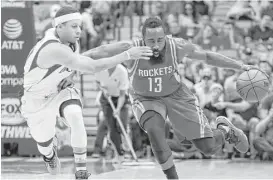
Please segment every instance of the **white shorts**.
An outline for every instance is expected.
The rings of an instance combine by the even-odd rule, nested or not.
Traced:
[[[48,98],[36,98],[33,96],[26,94],[22,97],[22,107],[21,105],[22,114],[26,119],[28,125],[30,129],[31,134],[33,138],[36,142],[45,142],[49,140],[55,136],[55,129],[56,121],[58,117],[62,116],[62,111],[61,106],[63,107],[70,104],[78,104],[82,106],[81,99],[79,91],[75,88],[66,88],[58,93],[57,95],[54,95]],[[65,106],[64,103],[68,103]]]

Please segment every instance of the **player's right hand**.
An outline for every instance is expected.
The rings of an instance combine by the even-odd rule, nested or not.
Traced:
[[[151,48],[146,46],[143,46],[139,47],[133,47],[127,50],[127,52],[128,52],[130,56],[130,60],[135,60],[140,59],[149,60],[151,55],[152,56],[153,56],[153,52]]]

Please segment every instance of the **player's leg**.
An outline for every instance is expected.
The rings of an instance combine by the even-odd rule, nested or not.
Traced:
[[[73,88],[67,88],[63,90],[60,93],[58,98],[56,98],[56,102],[59,106],[59,110],[60,116],[65,118],[66,124],[70,127],[71,131],[71,145],[73,150],[74,156],[75,165],[76,169],[76,174],[75,172],[76,179],[87,179],[90,175],[87,170],[86,163],[87,140],[87,136],[84,123],[82,109],[82,105],[81,103],[79,94],[77,90]]]
[[[56,117],[56,113],[54,113],[54,108],[55,107],[51,108],[52,105],[50,101],[43,104],[44,100],[33,100],[32,98],[28,98],[22,97],[22,115],[26,118],[28,126],[29,126],[32,137],[37,143],[37,147],[39,151],[43,156],[43,159],[50,174],[56,174],[60,172],[61,165],[57,155],[56,139],[54,138],[55,134]],[[36,107],[41,107],[41,105],[44,105],[44,108],[34,112]]]
[[[188,139],[188,140],[192,140],[196,147],[202,152],[207,155],[214,154],[218,149],[222,147],[226,140],[231,143],[235,143],[235,147],[242,152],[246,152],[248,148],[248,141],[246,137],[242,131],[234,126],[227,118],[223,117],[217,117],[217,129],[211,129],[207,119],[203,113],[202,109],[198,105],[197,98],[193,97],[188,97],[188,99],[183,99],[185,92],[182,88],[181,90],[175,93],[171,96],[164,99],[168,109],[168,114],[176,133],[177,132]]]
[[[175,166],[173,160],[172,153],[167,143],[165,136],[165,126],[166,108],[160,104],[155,101],[143,101],[145,102],[140,103],[142,102],[133,103],[132,107],[135,115],[138,120],[141,127],[145,130],[148,135],[154,154],[164,173],[168,179],[178,179],[178,177]]]

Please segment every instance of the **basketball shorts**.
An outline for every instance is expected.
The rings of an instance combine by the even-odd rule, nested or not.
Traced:
[[[77,104],[82,106],[80,95],[80,91],[75,88],[66,88],[58,93],[47,98],[36,98],[35,96],[25,93],[21,100],[22,102],[21,110],[22,114],[26,119],[28,125],[30,129],[31,134],[34,140],[38,142],[45,142],[49,140],[55,136],[55,127],[57,118],[62,116],[62,111],[61,107],[63,103],[67,102],[69,104]],[[65,121],[64,123],[69,126]],[[74,101],[68,101],[72,99]]]
[[[145,97],[137,95],[131,95],[132,109],[137,120],[143,129],[143,122],[140,122],[141,116],[147,111],[152,110],[160,114],[166,121],[167,117],[171,123],[175,133],[180,141],[187,140],[197,139],[207,137],[213,137],[212,131],[207,119],[199,105],[197,98],[193,94],[189,93],[185,87],[181,87],[175,92],[168,96],[160,97]]]

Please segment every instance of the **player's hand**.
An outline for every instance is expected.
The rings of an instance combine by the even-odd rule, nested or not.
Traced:
[[[150,47],[144,46],[140,46],[142,47],[133,47],[127,50],[128,54],[129,52],[130,58],[128,59],[133,60],[141,59],[148,60],[149,60],[151,55],[152,56],[153,56],[153,52]]]
[[[58,91],[60,91],[68,87],[73,87],[74,85],[73,76],[70,76],[64,79],[59,83],[57,89],[58,87]]]
[[[218,102],[212,105],[219,110],[221,110],[225,108],[226,108],[226,103],[224,102]]]
[[[269,80],[269,75],[258,67],[253,65],[245,65],[244,63],[241,67],[242,70],[247,71],[252,70],[256,70],[260,71],[266,75]]]

